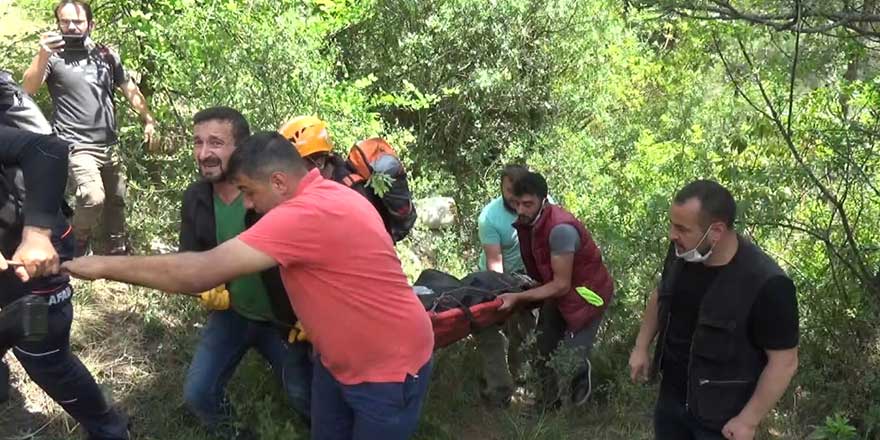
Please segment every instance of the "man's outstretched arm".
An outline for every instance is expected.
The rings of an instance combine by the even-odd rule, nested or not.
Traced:
[[[64,263],[61,268],[78,278],[87,279],[106,279],[153,288],[167,292],[195,295],[243,275],[262,271],[277,265],[274,259],[236,238],[228,241],[206,252],[190,252],[152,256],[93,256],[80,258]]]

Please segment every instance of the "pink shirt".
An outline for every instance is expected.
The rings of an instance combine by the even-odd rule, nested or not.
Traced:
[[[262,219],[239,236],[244,243],[270,256],[279,263],[282,279],[294,309],[323,363],[338,381],[348,385],[366,382],[402,382],[408,373],[414,375],[429,359],[433,350],[433,330],[427,314],[408,283],[390,238],[378,213],[368,200],[356,192],[339,184],[325,179],[314,169],[302,179],[294,196],[268,212]]]

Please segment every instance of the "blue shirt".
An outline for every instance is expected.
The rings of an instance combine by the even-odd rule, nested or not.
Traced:
[[[517,217],[516,213],[508,210],[504,205],[503,198],[498,197],[485,206],[479,215],[478,224],[479,237],[481,245],[501,245],[503,272],[508,273],[524,270],[524,268],[520,251],[518,237],[513,225]],[[479,262],[479,270],[487,270],[486,251],[482,250]]]

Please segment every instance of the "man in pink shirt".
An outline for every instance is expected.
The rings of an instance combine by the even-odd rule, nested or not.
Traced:
[[[309,171],[291,143],[277,133],[263,132],[247,138],[231,157],[228,168],[244,195],[246,205],[266,215],[244,233],[207,252],[138,257],[84,257],[67,263],[62,267],[77,277],[89,279],[105,278],[173,292],[198,293],[244,274],[258,272],[277,265],[294,309],[311,339],[319,361],[315,363],[312,390],[312,439],[407,439],[415,430],[431,371],[433,333],[427,314],[410,288],[380,216],[365,198],[343,186],[325,179],[316,171]]]

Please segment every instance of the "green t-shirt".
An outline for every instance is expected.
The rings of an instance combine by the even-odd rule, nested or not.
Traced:
[[[274,315],[271,307],[266,289],[259,273],[254,273],[237,278],[226,284],[231,296],[232,309],[248,319],[263,321],[272,320]],[[245,224],[245,215],[246,211],[243,201],[243,195],[239,194],[235,200],[227,205],[216,195],[214,195],[214,209],[217,240],[218,244],[222,243],[237,236],[246,229]]]

